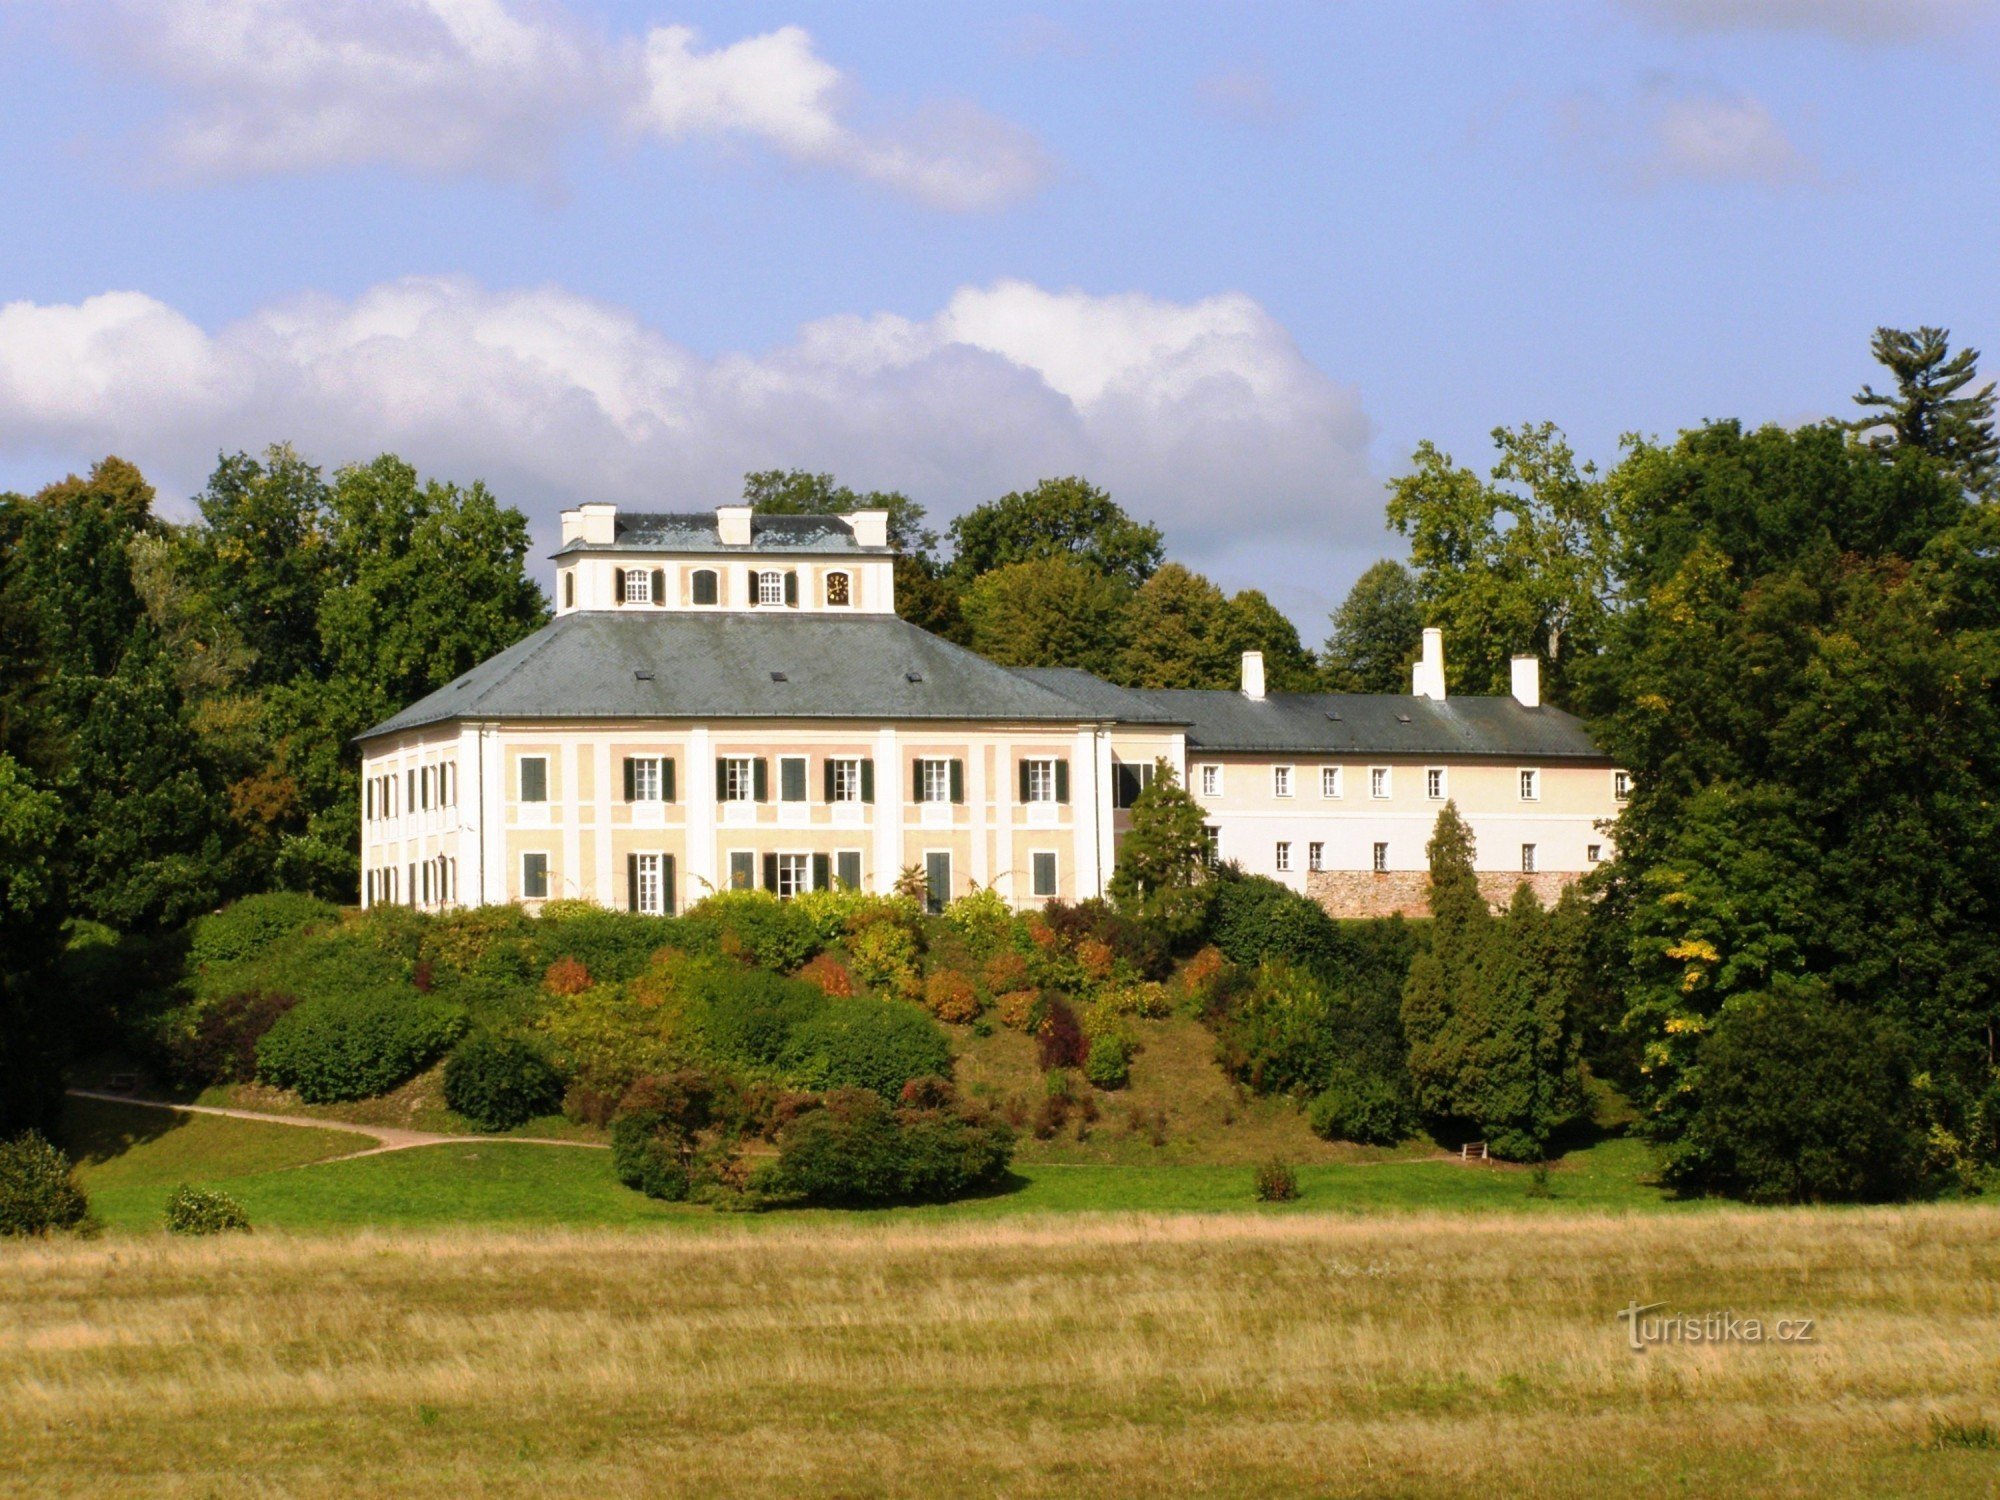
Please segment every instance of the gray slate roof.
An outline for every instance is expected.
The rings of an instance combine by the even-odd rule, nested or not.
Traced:
[[[735,613],[580,611],[566,615],[357,737],[361,739],[457,719],[738,718],[833,718],[883,721],[937,719],[1082,722],[1096,717],[1080,704],[895,617]]]
[[[553,556],[582,552],[640,551],[670,553],[757,553],[891,555],[893,548],[858,546],[850,528],[838,517],[752,514],[749,547],[726,546],[721,542],[715,512],[657,513],[619,511],[612,543],[567,542]]]
[[[1475,755],[1532,759],[1605,759],[1577,717],[1552,707],[1526,708],[1510,697],[1459,697],[1439,701],[1403,695],[1271,694],[1260,703],[1231,690],[1144,690],[1141,695],[1155,707],[1186,723],[1189,748],[1214,751],[1343,754]]]
[[[1156,695],[1112,684],[1082,669],[1070,668],[1015,668],[1015,674],[1073,700],[1092,718],[1135,724],[1179,725],[1188,722],[1185,717],[1152,701]]]

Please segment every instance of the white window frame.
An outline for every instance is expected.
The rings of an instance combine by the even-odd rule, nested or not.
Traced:
[[[665,913],[665,881],[664,876],[665,856],[657,851],[636,853],[636,910],[642,914],[661,915]]]
[[[1338,766],[1323,766],[1320,771],[1321,797],[1326,800],[1341,799],[1344,795],[1342,768]]]
[[[794,851],[781,851],[776,854],[776,894],[781,901],[793,899],[811,889],[811,854]]]
[[[1201,782],[1201,795],[1209,798],[1222,795],[1223,777],[1223,769],[1220,764],[1207,763],[1200,766]]]
[[[1308,862],[1307,867],[1309,873],[1316,873],[1324,871],[1324,841],[1313,840],[1308,842]]]
[[[634,766],[633,777],[634,802],[663,802],[663,756],[638,756],[631,758]]]
[[[920,804],[950,804],[950,757],[919,757],[919,782],[916,799]]]
[[[643,568],[625,569],[622,604],[653,604],[651,581],[651,571]]]
[[[535,805],[546,805],[549,799],[549,757],[545,755],[524,755],[517,759],[516,791],[517,799],[524,804]],[[528,764],[536,762],[541,764],[542,796],[532,800],[526,796],[525,771]]]
[[[1602,846],[1597,843],[1591,843],[1586,846],[1586,862],[1592,864],[1596,864],[1602,862]]]
[[[1393,796],[1393,785],[1392,768],[1378,766],[1369,768],[1371,800],[1391,800]]]
[[[1060,889],[1060,866],[1057,850],[1031,850],[1030,857],[1030,895],[1036,899],[1051,899],[1058,896]],[[1050,873],[1050,888],[1045,891],[1039,888],[1039,863],[1047,859]]]
[[[1222,864],[1221,846],[1221,827],[1216,824],[1205,824],[1203,830],[1205,842],[1204,861],[1210,869]]]
[[[1536,842],[1522,842],[1521,847],[1521,860],[1520,869],[1521,873],[1537,873],[1538,853]]]
[[[554,887],[552,860],[549,852],[542,850],[523,851],[520,857],[520,890],[522,900],[543,900],[550,899],[549,893]],[[529,860],[537,858],[542,861],[543,892],[539,895],[531,894],[528,870]]]
[[[1615,802],[1623,803],[1629,800],[1631,788],[1631,777],[1629,771],[1615,769],[1612,773],[1612,795]]]
[[[1024,757],[1026,780],[1027,803],[1033,805],[1054,804],[1056,800],[1055,773],[1055,759],[1051,757]]]
[[[759,570],[752,573],[756,604],[760,607],[776,605],[781,607],[785,602],[784,573],[780,570]]]
[[[1275,798],[1289,799],[1293,796],[1294,776],[1294,767],[1287,765],[1272,766],[1272,793]]]
[[[1447,800],[1448,795],[1448,781],[1446,769],[1442,767],[1427,767],[1425,773],[1426,796],[1428,800],[1437,801]]]
[[[1519,768],[1517,783],[1521,802],[1539,802],[1540,781],[1538,768]]]
[[[724,756],[724,802],[731,804],[750,804],[755,802],[755,756]]]
[[[858,804],[861,800],[861,759],[857,757],[830,757],[832,802],[836,804]]]
[[[1274,867],[1278,873],[1290,873],[1292,868],[1291,852],[1292,848],[1292,840],[1278,840],[1274,847]]]
[[[1387,873],[1389,869],[1389,844],[1385,841],[1375,841],[1372,848],[1371,863],[1372,870],[1377,873]]]

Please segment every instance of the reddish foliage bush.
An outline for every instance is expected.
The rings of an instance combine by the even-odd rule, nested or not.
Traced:
[[[414,967],[412,978],[413,985],[420,993],[429,994],[434,990],[434,978],[432,961],[426,958],[418,961]]]
[[[591,977],[585,965],[574,957],[565,956],[550,964],[543,977],[543,985],[551,994],[561,997],[571,997],[582,993],[591,987]]]
[[[565,1117],[574,1123],[603,1127],[609,1125],[617,1113],[622,1093],[573,1082],[565,1093],[562,1106]]]
[[[1115,955],[1112,945],[1094,937],[1086,937],[1077,944],[1076,955],[1079,963],[1088,977],[1096,982],[1108,979],[1112,974]]]
[[[1032,982],[1029,963],[1023,955],[1010,950],[1003,950],[989,958],[984,967],[983,977],[988,990],[996,996],[1010,992],[1029,988]]]
[[[1014,1030],[1026,1030],[1038,997],[1037,992],[1029,987],[1004,992],[996,997],[996,1005],[999,1019],[1004,1026]]]
[[[1209,1010],[1222,991],[1232,967],[1217,947],[1211,945],[1203,948],[1187,960],[1175,977],[1174,986],[1181,995],[1204,1011]]]
[[[979,1010],[978,996],[972,981],[968,976],[958,970],[942,969],[932,973],[925,982],[923,996],[926,1007],[943,1022],[964,1025],[976,1018]]]
[[[934,1075],[910,1079],[902,1089],[899,1098],[900,1107],[907,1109],[943,1109],[951,1107],[955,1101],[955,1090],[949,1080]]]
[[[286,993],[254,990],[227,996],[199,1016],[192,1035],[178,1041],[172,1049],[175,1071],[186,1081],[199,1084],[248,1080],[256,1076],[258,1042],[277,1020],[299,1002],[297,997]]]
[[[797,970],[793,977],[814,985],[830,997],[841,998],[851,997],[855,992],[853,977],[847,967],[830,954],[822,953]]]
[[[1036,1033],[1039,1065],[1044,1069],[1079,1067],[1088,1059],[1088,1042],[1076,1015],[1066,1002],[1059,998],[1051,998]]]

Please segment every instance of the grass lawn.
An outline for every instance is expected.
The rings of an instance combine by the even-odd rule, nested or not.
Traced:
[[[1999,1484],[2000,1320],[2000,1210],[1959,1207],[1702,1213],[1039,1215],[986,1223],[730,1223],[704,1234],[466,1228],[179,1241],[165,1236],[0,1244],[0,1494],[336,1495],[1158,1495],[1963,1495]],[[1680,1343],[1633,1352],[1616,1311],[1636,1301],[1681,1314],[1814,1319],[1811,1343]],[[567,1159],[554,1148],[483,1148]],[[334,1182],[345,1165],[296,1172]]]

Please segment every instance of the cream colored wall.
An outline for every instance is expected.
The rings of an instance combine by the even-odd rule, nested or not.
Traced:
[[[673,555],[654,552],[572,554],[559,559],[556,584],[556,614],[563,615],[579,610],[689,610],[699,612],[784,608],[788,613],[893,614],[895,606],[893,560],[879,555],[823,557],[745,552],[740,554],[714,553]],[[751,574],[771,570],[799,574],[798,606],[752,606]],[[649,604],[624,604],[617,595],[616,576],[619,569],[664,573],[664,598]],[[719,601],[714,606],[693,604],[693,578],[698,570],[717,573]],[[838,606],[827,603],[827,579],[836,572],[850,576],[849,605]]]
[[[364,757],[361,844],[362,888],[364,903],[369,900],[369,872],[394,872],[394,900],[439,909],[449,904],[434,875],[432,900],[422,901],[421,867],[415,892],[410,889],[410,867],[441,859],[451,861],[460,892],[465,893],[468,876],[464,863],[463,834],[467,824],[469,792],[460,753],[460,733],[456,726],[438,726],[375,742]],[[434,804],[428,810],[409,806],[408,772],[451,767],[455,780],[451,805]],[[395,778],[394,816],[388,816],[378,801],[375,816],[369,818],[366,780],[385,776]]]

